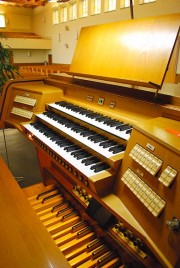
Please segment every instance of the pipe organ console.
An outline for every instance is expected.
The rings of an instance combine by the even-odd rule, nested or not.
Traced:
[[[127,22],[126,28],[123,23],[111,25],[111,37],[116,39],[117,29],[121,30],[123,42],[128,41],[124,28],[131,30],[129,34],[130,44],[134,35],[133,23],[138,24],[138,29],[154,24],[152,34],[156,38],[156,30],[163,31],[162,39],[167,37],[169,27],[171,27],[172,37],[164,51],[156,57],[162,40],[158,40],[159,44],[150,39],[146,53],[139,55],[138,74],[134,71],[129,72],[128,64],[117,73],[117,63],[114,57],[115,66],[110,75],[106,74],[107,70],[101,55],[97,55],[97,61],[101,59],[102,68],[96,69],[94,65],[94,50],[92,46],[94,35],[90,36],[87,45],[86,38],[93,31],[97,39],[97,47],[96,52],[102,48],[102,32],[105,39],[104,26],[88,27],[82,30],[73,61],[68,74],[52,74],[45,78],[33,79],[21,79],[8,83],[2,92],[1,103],[1,128],[15,127],[32,143],[36,146],[39,163],[43,179],[43,183],[22,189],[26,197],[20,195],[21,203],[23,199],[29,211],[27,220],[35,226],[36,221],[41,233],[46,239],[46,244],[41,243],[46,256],[44,264],[35,267],[122,267],[163,267],[168,268],[179,267],[180,263],[179,243],[180,239],[180,216],[179,212],[180,200],[179,174],[180,122],[179,96],[169,97],[165,94],[162,85],[177,37],[180,19],[179,15],[174,15]],[[146,69],[144,56],[148,58],[149,49],[153,49],[156,60],[156,72],[148,71],[143,74],[142,67]],[[82,58],[86,58],[86,52],[83,46],[83,39],[85,48],[91,52],[92,62],[88,55],[89,66],[82,66]],[[7,190],[7,196],[14,196],[19,186],[14,185],[11,190]],[[8,209],[12,212],[19,205],[15,202]],[[12,184],[13,178],[9,178],[7,183]],[[110,60],[115,55],[109,55]],[[162,88],[162,93],[156,94]],[[39,247],[39,234],[37,239]],[[13,228],[17,232],[15,224]],[[26,219],[22,218],[23,224]],[[123,86],[129,84],[134,86]],[[93,73],[97,71],[97,76]],[[157,90],[155,94],[153,88]]]

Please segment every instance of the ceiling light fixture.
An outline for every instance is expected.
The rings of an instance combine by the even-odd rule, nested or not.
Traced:
[[[58,0],[55,2],[60,3],[64,3],[70,1],[68,0]]]

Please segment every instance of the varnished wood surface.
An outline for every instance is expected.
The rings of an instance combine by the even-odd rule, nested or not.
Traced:
[[[11,113],[13,107],[17,107],[34,113],[42,111],[41,112],[45,110],[45,104],[47,103],[56,101],[61,99],[63,93],[62,89],[55,87],[56,86],[45,85],[42,78],[36,79],[38,78],[30,78],[28,79],[16,80],[15,79],[13,83],[9,83],[6,88],[4,88],[3,94],[0,100],[0,105],[2,105],[2,114],[0,120],[0,124],[1,128],[5,122],[10,125],[17,127],[15,128],[20,128],[19,122],[29,121],[29,119],[24,117],[18,116]],[[14,100],[17,95],[22,96],[29,98],[35,99],[37,103],[33,106],[20,103],[16,103]]]
[[[0,239],[1,243],[0,260],[0,267],[15,268],[65,268],[70,267],[68,263],[38,218],[27,200],[10,172],[1,158],[0,159],[0,209],[1,213],[0,224]]]
[[[131,213],[147,234],[150,245],[154,253],[165,267],[171,268],[175,266],[180,256],[179,251],[180,235],[179,231],[170,231],[166,224],[166,221],[171,220],[175,215],[179,220],[180,194],[179,180],[180,178],[179,162],[180,154],[180,137],[166,130],[171,129],[176,131],[180,131],[180,123],[174,120],[160,117],[140,123],[138,127],[136,126],[131,135],[122,163],[114,188],[114,193],[121,201]],[[146,184],[158,195],[166,202],[165,208],[158,217],[154,217],[152,214],[131,190],[125,185],[121,179],[123,175],[127,170],[129,168]],[[153,176],[141,165],[132,159],[129,155],[136,144],[138,144],[157,157],[162,160],[162,166],[157,174]],[[167,187],[158,180],[162,173],[167,167],[168,165],[177,171],[177,175],[171,185]],[[148,149],[148,145],[152,146],[153,150]]]
[[[110,80],[121,81],[124,83],[148,86],[149,87],[153,85],[158,88],[161,88],[168,66],[179,29],[180,16],[178,13],[173,15],[167,15],[142,19],[137,19],[93,26],[82,28],[75,52],[70,68],[70,74],[81,75],[89,77],[96,77],[101,79],[105,78]]]
[[[164,82],[167,83],[175,83],[179,82],[177,80],[177,73],[178,59],[180,43],[180,39],[178,38],[172,55],[168,69],[167,73],[166,74]]]
[[[59,73],[64,71],[68,71],[69,69],[69,65],[67,64],[55,64],[47,65],[41,64],[43,65],[19,65],[20,67],[19,71],[23,78],[24,77],[28,76],[43,75],[47,75],[51,73]]]
[[[180,122],[171,119],[160,117],[142,122],[137,125],[136,128],[141,130],[141,131],[145,130],[145,133],[149,132],[148,133],[151,138],[152,137],[157,140],[164,145],[178,154],[180,154]]]

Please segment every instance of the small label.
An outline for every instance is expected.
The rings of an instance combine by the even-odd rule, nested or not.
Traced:
[[[116,108],[115,107],[115,102],[110,102],[109,107],[112,109]]]
[[[104,103],[104,98],[99,98],[98,100],[98,104],[101,105],[105,104]]]
[[[147,143],[146,147],[150,149],[152,151],[156,150],[154,149],[156,148],[152,145],[148,143]]]
[[[91,101],[93,100],[93,96],[88,95],[87,97],[86,95],[86,100]]]
[[[142,177],[144,176],[144,173],[140,170],[138,169],[136,170],[138,174]]]
[[[168,129],[165,130],[172,134],[177,135],[175,136],[180,137],[180,131],[173,129],[168,128]]]

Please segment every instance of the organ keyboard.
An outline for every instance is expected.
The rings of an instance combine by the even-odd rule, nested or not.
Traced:
[[[113,140],[109,140],[108,137],[102,135],[97,132],[91,130],[74,122],[75,121],[66,120],[66,118],[63,122],[63,118],[59,116],[56,116],[56,114],[46,112],[45,114],[39,115],[38,113],[37,117],[43,119],[47,122],[56,127],[62,131],[67,135],[72,137],[77,140],[81,139],[81,142],[85,145],[92,148],[94,151],[99,152],[102,156],[103,154],[106,158],[110,158],[110,157],[119,153],[123,153],[125,149],[126,148],[122,145],[117,143]]]
[[[28,197],[32,210],[40,220],[40,229],[44,225],[49,235],[49,244],[59,252],[66,267],[148,267],[160,267],[169,268],[178,267],[180,260],[179,247],[180,217],[178,209],[180,205],[179,168],[179,133],[180,125],[179,100],[178,96],[168,98],[164,91],[157,96],[149,87],[157,89],[161,88],[165,74],[176,39],[179,26],[179,14],[169,17],[165,16],[135,21],[138,25],[137,29],[151,25],[156,32],[162,31],[168,41],[169,32],[168,28],[170,23],[173,38],[169,42],[161,60],[155,39],[147,45],[147,54],[152,51],[151,56],[156,58],[156,72],[149,71],[142,73],[148,66],[141,66],[142,70],[138,72],[126,70],[127,64],[117,74],[117,61],[110,76],[104,77],[109,69],[100,56],[103,68],[94,75],[94,54],[88,66],[82,66],[79,54],[79,50],[85,53],[80,38],[70,70],[69,74],[52,74],[45,78],[14,81],[7,85],[2,95],[3,101],[0,127],[15,127],[32,143],[36,146],[43,182],[41,186],[34,185],[22,190]],[[87,37],[88,33],[91,29],[99,41],[99,27],[105,35],[104,26],[83,29],[81,37]],[[121,23],[117,23],[114,27],[110,29],[116,41],[116,27],[122,27]],[[120,84],[119,82],[132,83],[133,87]],[[97,43],[101,51],[102,42]],[[143,58],[140,65],[148,61]],[[141,85],[149,88],[135,88]],[[53,264],[53,268],[61,266]],[[151,31],[152,37],[157,36]],[[129,21],[127,25],[129,30]]]
[[[113,180],[113,173],[110,168],[110,167],[106,162],[102,162],[101,160],[79,146],[74,144],[73,142],[51,130],[50,128],[44,126],[43,124],[34,123],[32,124],[23,126],[28,130],[27,135],[29,136],[46,151],[55,158],[57,162],[63,163],[68,166],[66,168],[76,176],[82,181],[86,182],[87,185],[90,178],[92,181],[101,180]]]
[[[53,104],[48,105],[54,108],[59,111],[61,111],[70,115],[98,128],[102,129],[118,137],[123,139],[128,140],[132,129],[132,126],[129,125],[122,122],[120,122],[114,119],[114,120],[108,117],[106,117],[101,114],[96,113],[92,111],[77,106],[66,102],[61,101]]]

